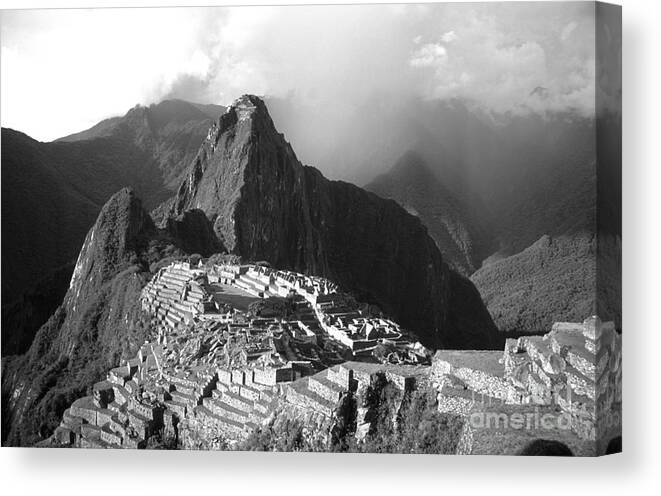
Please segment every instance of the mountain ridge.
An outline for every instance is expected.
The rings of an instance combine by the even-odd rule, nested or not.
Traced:
[[[134,188],[150,210],[171,196],[179,177],[183,174],[197,152],[212,121],[211,114],[225,109],[221,107],[175,101],[147,107],[130,109],[124,116],[111,119],[78,134],[76,139],[42,143],[18,131],[2,128],[3,290],[3,335],[7,336],[6,326],[13,326],[12,334],[21,335],[16,339],[3,340],[2,355],[24,352],[44,319],[17,315],[16,304],[36,289],[36,281],[47,279],[61,267],[74,262],[86,235],[106,201],[116,192],[127,185]],[[61,285],[55,285],[59,296],[53,295],[54,300],[62,298]]]
[[[498,328],[504,333],[527,334],[541,332],[555,321],[572,321],[583,315],[597,314],[613,321],[617,327],[621,328],[621,314],[618,309],[621,296],[619,276],[617,267],[621,260],[619,240],[604,240],[591,233],[578,233],[555,236],[544,235],[530,246],[520,252],[482,267],[471,276]],[[605,275],[616,280],[606,279]]]
[[[364,188],[380,196],[395,200],[409,212],[420,218],[446,259],[454,269],[467,276],[474,272],[490,253],[491,240],[485,229],[477,219],[470,207],[446,188],[427,165],[423,157],[416,151],[410,150],[401,156],[388,172],[377,177]]]
[[[3,445],[29,445],[47,437],[57,425],[66,406],[86,392],[89,385],[101,379],[105,370],[133,354],[151,331],[138,302],[141,288],[163,262],[195,252],[204,256],[225,251],[253,260],[267,260],[284,268],[301,267],[305,272],[329,275],[352,292],[376,302],[424,341],[437,346],[490,348],[500,345],[496,329],[473,284],[448,268],[420,220],[406,213],[396,202],[379,197],[347,183],[329,181],[316,169],[300,164],[289,144],[275,129],[262,100],[245,96],[211,128],[184,183],[169,206],[170,212],[157,226],[132,190],[123,188],[106,202],[83,244],[64,301],[37,334],[26,354],[2,360]],[[218,194],[234,192],[219,205]],[[226,176],[234,180],[223,182],[214,180]],[[262,113],[255,123],[253,112]]]
[[[71,142],[96,138],[111,134],[122,121],[131,121],[134,116],[143,114],[151,117],[149,120],[153,130],[158,130],[171,122],[182,123],[207,119],[214,120],[225,111],[225,107],[219,105],[194,103],[179,99],[168,99],[147,106],[137,105],[130,109],[122,116],[113,116],[102,120],[90,128],[55,139],[53,142]]]

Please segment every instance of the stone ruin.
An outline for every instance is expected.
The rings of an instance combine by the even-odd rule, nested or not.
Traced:
[[[603,455],[610,440],[621,437],[621,402],[622,396],[621,339],[612,322],[602,323],[598,317],[590,317],[582,323],[556,323],[548,334],[541,336],[528,336],[507,340],[504,351],[438,351],[434,357],[430,378],[438,390],[439,411],[461,416],[466,420],[458,453],[513,454],[530,441],[541,438],[564,442],[576,455]]]
[[[140,348],[136,357],[109,371],[105,380],[95,384],[93,396],[81,398],[65,411],[62,422],[53,436],[53,443],[83,447],[118,447],[145,448],[152,437],[177,439],[182,446],[200,446],[196,439],[206,440],[205,447],[214,448],[213,440],[237,441],[271,418],[275,410],[305,420],[308,425],[330,426],[338,401],[346,394],[369,382],[369,375],[359,371],[379,363],[356,364],[348,369],[345,361],[353,357],[374,363],[373,351],[380,343],[386,343],[394,350],[413,350],[405,355],[417,360],[426,355],[424,348],[407,340],[397,324],[389,320],[360,313],[355,301],[327,280],[286,271],[275,271],[258,265],[195,267],[185,262],[176,262],[160,270],[142,291],[142,309],[151,316],[153,337]],[[267,299],[275,296],[292,298],[294,305],[289,319],[252,316],[232,306],[229,287],[256,299]],[[395,380],[404,389],[406,380]]]
[[[201,449],[218,449],[246,438],[256,428],[278,419],[302,419],[309,430],[330,435],[343,399],[352,394],[360,399],[377,374],[381,373],[404,394],[412,390],[421,372],[419,367],[403,367],[387,370],[380,364],[347,362],[295,381],[290,377],[278,377],[278,370],[232,370],[218,369],[211,373],[207,370],[190,371],[186,374],[159,373],[155,355],[149,355],[150,347],[144,346],[138,358],[110,371],[106,379],[94,385],[93,395],[76,400],[64,413],[63,419],[52,438],[51,445],[66,445],[91,448],[147,448],[150,437],[177,439],[179,447]],[[359,400],[357,415],[358,426],[356,436],[363,436],[369,428],[366,409]]]
[[[392,320],[363,313],[355,300],[327,280],[256,265],[197,267],[180,261],[160,270],[142,292],[142,307],[152,317],[153,337],[140,348],[136,357],[109,371],[106,378],[92,387],[92,395],[76,400],[65,413],[50,442],[55,445],[104,448],[146,448],[152,439],[171,439],[184,448],[222,449],[247,437],[255,428],[285,419],[300,419],[314,433],[330,437],[348,398],[353,398],[357,440],[363,439],[369,429],[365,392],[378,377],[396,386],[403,396],[422,384],[437,390],[438,412],[460,418],[464,427],[455,451],[460,454],[516,454],[534,441],[546,440],[564,445],[575,455],[603,454],[609,441],[621,438],[621,338],[612,324],[592,317],[581,323],[556,323],[547,335],[507,339],[504,351],[441,350],[434,354],[430,367],[426,350],[415,343]],[[235,290],[258,301],[276,296],[289,298],[294,302],[289,317],[254,317],[239,309],[226,296]],[[374,352],[377,346],[391,351],[378,357]]]
[[[337,285],[326,279],[257,265],[221,265],[210,267],[192,267],[186,262],[177,262],[160,270],[142,291],[142,305],[144,310],[153,316],[153,324],[163,340],[174,331],[194,327],[234,323],[234,310],[223,299],[221,288],[231,286],[251,297],[267,300],[272,297],[294,298],[296,302],[297,318],[288,323],[290,330],[297,339],[314,343],[322,339],[336,342],[342,353],[353,359],[377,360],[389,363],[428,363],[430,355],[425,348],[395,322],[380,315],[371,315],[351,296],[340,291]]]

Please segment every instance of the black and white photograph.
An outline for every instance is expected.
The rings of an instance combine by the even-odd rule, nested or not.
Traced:
[[[622,452],[622,280],[622,7],[598,2],[479,2],[459,3],[110,8],[8,9],[0,11],[1,46],[2,400],[2,447],[40,448],[292,452],[395,454],[596,457]]]

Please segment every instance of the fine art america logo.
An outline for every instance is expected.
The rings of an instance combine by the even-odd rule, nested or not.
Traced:
[[[481,394],[473,393],[474,404],[486,407],[484,411],[474,411],[469,416],[470,426],[475,429],[516,430],[560,430],[571,431],[587,424],[595,425],[595,416],[596,412],[594,409],[572,408],[571,389],[566,398],[565,404],[569,406],[569,411],[559,408],[555,411],[549,411],[548,406],[540,405],[535,405],[531,411],[497,411],[498,405],[513,407],[512,405]],[[600,429],[620,425],[620,411],[609,409],[605,412],[600,412],[598,425]]]

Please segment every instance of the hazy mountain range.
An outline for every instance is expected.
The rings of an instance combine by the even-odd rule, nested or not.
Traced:
[[[3,359],[3,436],[12,445],[30,444],[53,429],[67,404],[121,358],[126,358],[147,336],[148,325],[139,309],[139,291],[163,261],[175,256],[229,252],[248,260],[266,260],[278,267],[328,277],[368,302],[375,304],[417,335],[429,347],[493,349],[502,345],[502,340],[477,290],[469,280],[449,268],[421,221],[396,204],[348,183],[327,180],[318,170],[302,165],[283,136],[276,130],[262,99],[245,96],[213,123],[174,196],[154,211],[155,223],[133,190],[122,189],[108,200],[82,245],[65,298],[38,332],[26,354]]]
[[[174,100],[132,109],[124,116],[105,120],[89,130],[43,144],[17,131],[2,129],[3,287],[3,438],[14,444],[29,444],[52,429],[66,406],[121,357],[129,356],[149,330],[137,305],[139,290],[163,261],[189,254],[232,253],[252,261],[265,260],[279,267],[325,276],[390,314],[432,348],[500,348],[504,333],[524,334],[545,331],[554,320],[579,320],[594,312],[621,325],[620,292],[621,235],[618,140],[613,139],[596,146],[595,129],[610,137],[621,130],[617,118],[596,121],[566,116],[515,118],[499,124],[457,103],[429,108],[417,115],[418,126],[393,149],[389,163],[362,189],[350,183],[328,180],[319,170],[302,164],[284,134],[280,133],[262,99],[246,96],[229,109]],[[300,111],[275,103],[284,127]],[[357,152],[351,139],[346,139],[348,157]]]
[[[616,218],[620,196],[616,178],[603,182],[597,189],[595,121],[568,115],[513,117],[499,121],[472,109],[462,102],[431,103],[411,102],[386,108],[366,102],[364,111],[350,117],[346,129],[313,148],[302,119],[306,107],[287,100],[269,99],[276,124],[285,129],[287,138],[299,144],[326,169],[337,175],[346,161],[354,160],[354,170],[377,172],[365,189],[395,200],[424,223],[448,264],[465,276],[471,276],[501,330],[536,332],[541,324],[575,315],[582,306],[574,303],[576,287],[586,287],[582,281],[556,287],[551,298],[565,302],[540,312],[522,299],[512,298],[505,310],[491,295],[507,290],[512,294],[519,294],[507,284],[525,283],[524,273],[514,278],[502,267],[519,264],[520,257],[498,265],[490,263],[518,254],[538,253],[543,245],[535,242],[548,235],[557,243],[581,244],[580,252],[591,258],[590,241],[597,231],[596,204],[598,190],[603,191],[600,204]],[[188,173],[213,121],[225,111],[224,107],[171,100],[147,107],[136,106],[121,117],[108,118],[88,130],[42,144],[17,131],[2,129],[3,239],[3,355],[24,351],[38,328],[58,305],[83,238],[106,200],[118,189],[129,185],[151,210],[172,196]],[[545,278],[553,279],[559,260],[551,253],[545,253]],[[599,153],[605,160],[619,152],[610,148]],[[617,125],[606,125],[608,132],[617,132]],[[619,240],[619,226],[609,229]]]
[[[404,154],[388,172],[379,176],[364,188],[380,196],[393,199],[410,213],[420,218],[448,262],[458,271],[467,276],[473,273],[494,250],[494,238],[481,218],[476,215],[464,198],[459,198],[439,180],[418,152],[409,151]]]

